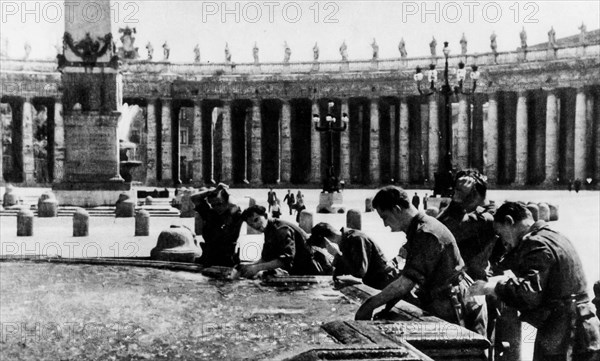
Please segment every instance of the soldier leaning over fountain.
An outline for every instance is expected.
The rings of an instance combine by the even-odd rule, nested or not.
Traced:
[[[399,273],[398,269],[393,263],[388,261],[385,257],[382,250],[364,233],[358,230],[348,228],[344,228],[337,230],[331,225],[322,221],[312,228],[309,243],[314,244],[322,248],[326,248],[334,256],[333,265],[334,269],[333,273],[334,281],[338,283],[338,276],[349,275],[361,279],[364,284],[377,289],[382,289],[397,278]],[[337,244],[339,250],[332,246],[331,243]]]
[[[261,259],[256,262],[238,266],[242,277],[253,278],[258,272],[281,269],[293,275],[309,275],[330,274],[331,267],[320,263],[313,256],[313,252],[307,242],[308,236],[298,225],[279,219],[269,219],[265,207],[254,205],[243,211],[242,218],[250,227],[264,233],[264,243],[261,255]]]
[[[408,239],[405,247],[407,252],[406,263],[399,278],[390,284],[379,293],[366,300],[356,313],[356,320],[372,320],[374,309],[387,304],[386,310],[390,309],[400,300],[408,296],[415,285],[419,285],[418,297],[421,307],[426,311],[449,322],[459,324],[475,332],[482,332],[469,323],[486,312],[485,301],[478,298],[472,301],[482,305],[478,308],[467,307],[468,299],[466,293],[473,280],[464,272],[464,264],[453,236],[445,226],[434,218],[418,212],[412,204],[406,191],[397,187],[389,186],[381,189],[374,198],[372,204],[385,224],[394,232],[404,231]]]
[[[230,202],[230,196],[227,185],[223,184],[219,184],[215,189],[207,190],[191,196],[191,200],[195,204],[195,208],[204,222],[202,233],[205,243],[202,244],[203,250],[203,254],[200,262],[205,266],[215,265],[232,267],[236,262],[235,258],[235,251],[242,223],[241,210],[238,206]]]
[[[537,328],[534,352],[534,361],[570,360],[600,360],[600,339],[599,320],[594,314],[586,291],[587,287],[586,279],[580,259],[570,241],[565,237],[552,229],[543,221],[534,222],[531,212],[523,205],[515,202],[507,202],[498,209],[494,217],[494,227],[509,251],[500,265],[501,269],[510,271],[513,273],[491,278],[487,281],[478,281],[468,289],[471,295],[492,295],[520,311],[522,320]]]

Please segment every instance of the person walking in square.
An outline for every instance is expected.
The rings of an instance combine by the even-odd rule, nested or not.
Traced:
[[[420,199],[417,193],[415,192],[414,196],[412,198],[412,204],[418,211],[420,204]]]
[[[271,208],[275,201],[276,197],[277,197],[275,192],[272,187],[271,187],[268,192],[267,202],[268,204],[268,212],[272,211],[271,210]]]
[[[284,198],[283,201],[287,203],[289,210],[289,214],[292,215],[292,212],[295,207],[296,201],[295,196],[288,188],[288,192]]]

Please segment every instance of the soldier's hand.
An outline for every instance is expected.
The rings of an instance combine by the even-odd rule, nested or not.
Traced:
[[[464,203],[469,197],[473,191],[475,185],[475,181],[472,177],[468,176],[464,176],[457,180],[455,189],[454,194],[452,200],[458,203]]]

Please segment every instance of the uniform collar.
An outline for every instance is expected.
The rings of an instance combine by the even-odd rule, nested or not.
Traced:
[[[531,226],[528,232],[528,234],[536,232],[544,228],[548,227],[548,225],[545,221],[541,220],[538,220]]]
[[[414,216],[409,225],[406,233],[408,239],[408,235],[412,234],[417,228],[419,224],[423,220],[426,215],[426,214],[420,212],[415,216]]]

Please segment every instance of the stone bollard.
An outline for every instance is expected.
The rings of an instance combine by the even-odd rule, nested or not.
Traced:
[[[39,197],[38,204],[38,217],[56,217],[58,214],[58,202],[53,193],[51,192],[46,192]]]
[[[357,209],[351,209],[347,211],[346,222],[347,227],[352,229],[361,230],[362,226],[362,219],[361,212]]]
[[[150,219],[150,215],[148,211],[144,210],[140,210],[136,213],[135,218],[135,236],[149,236]]]
[[[127,193],[121,193],[115,205],[115,217],[124,218],[134,217],[135,213],[135,203]]]
[[[153,205],[153,197],[149,196],[148,195],[145,199],[144,204],[147,205]]]
[[[550,211],[549,221],[556,221],[559,219],[559,215],[558,206],[552,204],[548,204]]]
[[[436,207],[428,207],[425,211],[426,215],[433,217],[437,217],[439,213],[439,209]]]
[[[195,217],[195,231],[196,235],[201,236],[203,233],[204,220],[203,219],[200,215],[200,214],[196,212]]]
[[[527,204],[527,208],[532,214],[534,221],[538,221],[539,217],[539,209],[537,204],[531,202]]]
[[[14,206],[18,204],[19,202],[18,196],[16,194],[14,190],[14,187],[10,184],[9,183],[6,187],[5,193],[3,196],[3,201],[2,206],[6,208]]]
[[[544,221],[547,222],[550,220],[550,210],[548,204],[543,202],[538,204],[539,212],[539,219]]]
[[[252,197],[248,197],[249,199],[249,207],[256,205],[256,200],[253,198]]]
[[[305,210],[304,210],[300,212],[299,223],[299,227],[303,230],[308,233],[310,233],[313,227],[313,217],[314,217],[313,213]]]
[[[33,218],[34,216],[32,210],[23,209],[18,212],[17,217],[17,236],[29,237],[33,235]]]
[[[169,229],[162,231],[159,236],[156,247],[151,250],[151,259],[156,260],[175,262],[188,262],[192,263],[197,261],[202,255],[202,249],[199,247],[194,234],[190,229],[184,226],[172,225]]]
[[[85,209],[81,208],[77,208],[73,215],[73,237],[87,237],[89,234],[89,214]]]
[[[372,204],[372,202],[373,198],[366,198],[365,203],[365,212],[372,212],[374,210]]]
[[[183,191],[183,195],[181,199],[181,205],[180,218],[192,218],[196,215],[195,206],[191,199],[192,191],[191,189],[184,189]]]

